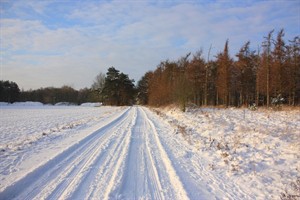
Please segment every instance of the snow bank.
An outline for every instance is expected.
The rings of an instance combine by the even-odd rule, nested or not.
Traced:
[[[44,104],[40,102],[36,102],[29,101],[25,102],[16,102],[11,105],[18,106],[43,106]]]
[[[56,106],[76,106],[76,104],[68,102],[59,102],[54,105]]]
[[[0,102],[0,106],[8,106],[9,104],[10,103],[4,102]]]
[[[83,103],[79,106],[88,107],[97,107],[102,106],[102,103],[98,102],[96,103],[92,103],[86,102],[88,103]]]
[[[28,101],[26,102],[15,102],[11,104],[12,103],[4,102],[0,102],[0,106],[43,106],[44,104],[40,102],[36,102]]]

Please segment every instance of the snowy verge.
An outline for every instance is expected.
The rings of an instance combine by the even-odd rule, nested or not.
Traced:
[[[226,185],[238,185],[249,197],[257,199],[279,199],[280,196],[289,185],[300,177],[300,112],[299,108],[283,111],[272,111],[264,109],[256,111],[251,111],[247,109],[241,109],[231,108],[227,109],[213,108],[200,108],[188,109],[186,113],[181,112],[178,108],[170,106],[165,108],[153,109],[162,119],[174,127],[176,134],[182,135],[186,142],[194,148],[192,155],[195,153],[201,157],[203,167],[208,170]]]

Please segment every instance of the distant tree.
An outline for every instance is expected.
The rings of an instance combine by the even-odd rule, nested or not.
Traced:
[[[94,92],[95,97],[98,96],[99,100],[99,101],[103,101],[103,91],[105,84],[105,73],[104,75],[101,71],[95,78],[93,83],[91,87],[93,94]]]
[[[286,76],[284,79],[286,82],[286,87],[287,85],[286,91],[288,98],[288,103],[291,105],[295,105],[296,103],[300,104],[300,37],[298,36],[291,40],[289,45],[287,47],[287,55],[286,66],[284,71],[286,72]]]
[[[210,63],[211,65],[210,59],[210,55],[212,47],[212,44],[211,44],[208,52],[207,61],[205,65],[205,77],[204,94],[204,104],[206,107],[208,103],[209,89],[209,77],[212,73],[211,72],[211,68],[212,70]]]
[[[151,71],[147,72],[146,72],[144,76],[138,81],[137,86],[137,95],[138,103],[144,105],[148,104],[149,96],[149,85],[153,76],[153,72]]]
[[[188,79],[192,95],[191,100],[194,104],[200,105],[208,103],[207,102],[207,91],[208,71],[207,66],[202,54],[202,50],[200,50],[195,53],[187,68],[187,71]]]
[[[134,104],[135,90],[134,84],[134,80],[129,79],[128,75],[123,73],[120,74],[120,80],[119,78],[120,84],[120,89],[119,87],[120,93],[120,101],[119,105],[132,105]]]
[[[153,74],[150,84],[149,82],[148,99],[148,103],[153,106],[160,106],[164,104],[164,102],[165,96],[164,98],[165,93],[163,91],[165,88],[162,86],[163,82],[162,84],[163,63],[161,62],[160,64],[153,73]]]
[[[149,84],[149,91],[148,100],[150,105],[159,106],[169,104],[173,102],[175,97],[174,96],[174,91],[176,91],[176,88],[175,83],[177,79],[178,66],[176,62],[171,62],[168,60],[165,61],[160,63],[155,70],[152,75],[151,81]]]
[[[262,88],[262,85],[266,85],[266,89],[265,93],[267,97],[267,101],[266,102],[268,108],[270,104],[271,82],[271,71],[272,57],[271,52],[272,46],[272,35],[274,31],[273,29],[272,31],[270,31],[267,37],[264,38],[266,39],[263,43],[263,52],[261,64],[261,70],[259,71],[261,78],[259,78],[260,82],[259,84],[260,84],[260,87],[258,88]],[[264,83],[264,80],[266,84],[261,84],[262,83]],[[263,78],[264,77],[266,78]]]
[[[250,51],[250,43],[248,40],[242,47],[239,52],[236,56],[238,59],[235,64],[235,73],[237,74],[234,74],[235,78],[235,85],[234,87],[236,92],[238,92],[238,98],[237,105],[248,105],[252,102],[254,102],[255,97],[255,93],[256,87],[255,89],[256,81],[256,71],[258,63],[257,60],[258,60],[257,56],[254,51]]]
[[[106,75],[105,82],[103,90],[103,97],[106,103],[110,105],[114,105],[118,106],[123,105],[128,105],[133,104],[134,99],[134,95],[135,89],[133,84],[134,80],[130,80],[128,76],[128,75],[118,72],[120,71],[114,68],[115,67],[110,67]]]
[[[79,105],[86,102],[93,102],[92,98],[91,97],[91,93],[92,93],[90,89],[86,88],[82,88],[84,89],[81,89],[78,91],[77,102]]]
[[[66,86],[61,87],[60,92],[62,93],[62,97],[61,101],[64,102],[68,102],[72,103],[77,104],[78,91],[77,91],[73,88],[69,86],[65,85]]]
[[[273,56],[272,75],[273,79],[272,80],[273,95],[275,97],[279,95],[280,94],[284,96],[287,96],[284,94],[287,89],[286,86],[287,86],[286,81],[289,77],[286,77],[286,74],[287,70],[285,70],[285,62],[287,58],[286,52],[286,48],[285,43],[283,39],[284,35],[284,31],[282,28],[278,33],[276,40],[274,42],[274,49],[272,52]]]
[[[20,90],[17,84],[17,83],[10,81],[0,81],[0,101],[5,102],[13,103],[14,102],[18,101],[20,96]]]
[[[192,92],[190,83],[188,79],[188,76],[187,69],[189,65],[189,61],[188,59],[191,54],[192,53],[188,53],[187,55],[183,57],[178,60],[178,65],[176,78],[175,83],[175,89],[174,93],[175,97],[175,102],[179,103],[180,106],[182,111],[185,112],[187,103],[189,97]]]
[[[105,84],[103,90],[103,96],[105,100],[105,103],[111,105],[119,105],[119,84],[119,70],[117,70],[113,67],[110,67],[108,70],[107,74],[106,72]]]
[[[227,106],[225,107],[228,107],[230,103],[230,97],[231,83],[230,85],[231,78],[230,69],[232,66],[233,61],[232,60],[229,55],[228,44],[228,39],[225,44],[223,52],[218,54],[217,57],[217,66],[218,64],[217,73],[217,82],[216,84],[218,97],[217,98],[217,103],[219,98],[220,99],[221,99],[223,104]]]

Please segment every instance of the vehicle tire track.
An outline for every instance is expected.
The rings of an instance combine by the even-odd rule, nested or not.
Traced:
[[[100,165],[99,160],[103,162],[103,160],[107,159],[110,160],[110,159],[114,154],[113,150],[120,145],[120,144],[123,140],[125,136],[125,134],[120,134],[121,132],[120,130],[129,125],[132,119],[132,114],[130,114],[134,111],[130,111],[126,117],[118,124],[115,124],[113,128],[108,131],[113,137],[105,138],[106,142],[101,141],[100,143],[95,145],[99,147],[94,149],[96,149],[97,150],[92,150],[91,153],[88,158],[88,161],[84,162],[84,165],[81,167],[76,166],[79,168],[78,172],[71,177],[69,177],[72,181],[67,186],[62,188],[63,190],[53,196],[51,195],[49,199],[56,199],[60,198],[65,199],[69,196],[74,194],[77,188],[80,189],[79,186],[80,184],[82,187],[82,182],[86,180],[85,177],[89,175],[92,171],[89,167],[93,167],[97,168],[97,164]],[[103,148],[103,144],[105,144],[105,148]],[[73,196],[76,198],[76,195]],[[89,182],[90,184],[93,182]]]
[[[170,181],[172,185],[175,190],[177,199],[181,199],[181,200],[185,199],[189,199],[187,194],[182,183],[173,166],[172,167],[172,163],[162,145],[158,136],[158,133],[153,122],[152,122],[150,118],[147,114],[145,110],[142,108],[140,108],[142,112],[150,126],[153,133],[152,136],[154,137],[154,141],[160,153],[161,159],[162,162],[168,174]]]
[[[20,180],[13,185],[4,190],[0,195],[0,199],[11,199],[15,198],[20,199],[33,199],[37,196],[41,195],[45,197],[46,196],[51,194],[51,190],[56,188],[58,186],[63,188],[65,184],[59,184],[62,180],[68,185],[67,183],[69,179],[67,178],[74,178],[79,170],[75,168],[84,166],[84,164],[90,160],[86,158],[93,150],[96,145],[99,145],[99,140],[102,143],[109,140],[113,136],[110,134],[110,130],[117,125],[117,126],[121,126],[128,117],[129,112],[130,114],[130,109],[126,109],[125,111],[121,113],[116,115],[113,119],[108,120],[108,123],[98,130],[88,136],[76,144],[72,146],[42,166],[36,169]],[[59,182],[51,181],[48,188],[49,181],[54,179]],[[47,191],[41,191],[41,188],[47,188]],[[74,175],[70,177],[67,177],[70,173]]]
[[[120,113],[118,113],[108,120],[104,126],[86,137],[37,169],[27,175],[15,184],[9,187],[0,194],[0,199],[105,199],[157,199],[161,200],[168,199],[188,199],[186,191],[170,160],[158,135],[158,131],[154,124],[153,120],[144,108],[138,107],[131,107]]]
[[[118,130],[118,135],[121,135],[118,142],[111,148],[109,148],[109,154],[108,159],[103,162],[97,173],[96,177],[94,177],[94,185],[90,190],[87,196],[88,199],[109,199],[110,195],[114,188],[116,184],[116,179],[119,171],[126,158],[126,153],[128,152],[129,144],[131,136],[131,132],[130,130],[133,125],[136,118],[136,110],[137,109],[133,108],[131,114],[131,120],[125,125],[127,126],[120,127],[120,130]]]
[[[122,175],[119,179],[119,182],[116,188],[111,195],[112,199],[161,199],[159,200],[168,199],[188,199],[185,191],[174,169],[166,160],[166,156],[161,155],[163,147],[159,147],[159,145],[155,138],[157,133],[156,129],[142,108],[137,107],[137,120],[132,128],[132,136],[130,141],[128,153]]]

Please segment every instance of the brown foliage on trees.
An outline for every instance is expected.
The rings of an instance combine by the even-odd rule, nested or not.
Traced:
[[[285,30],[281,29],[277,35],[276,40],[273,39],[273,30],[269,32],[262,44],[262,53],[251,50],[249,41],[244,44],[236,55],[236,60],[230,57],[229,52],[229,44],[228,39],[225,44],[224,50],[217,55],[215,60],[209,60],[209,53],[207,61],[203,58],[202,51],[196,52],[190,59],[190,53],[176,61],[165,61],[160,63],[154,72],[151,72],[151,78],[147,79],[147,87],[142,87],[145,92],[148,104],[158,106],[174,103],[178,103],[184,111],[187,103],[192,103],[198,105],[213,105],[238,106],[247,106],[256,102],[257,105],[270,105],[272,98],[281,95],[289,105],[300,105],[300,39],[298,35],[287,45],[283,38]]]

